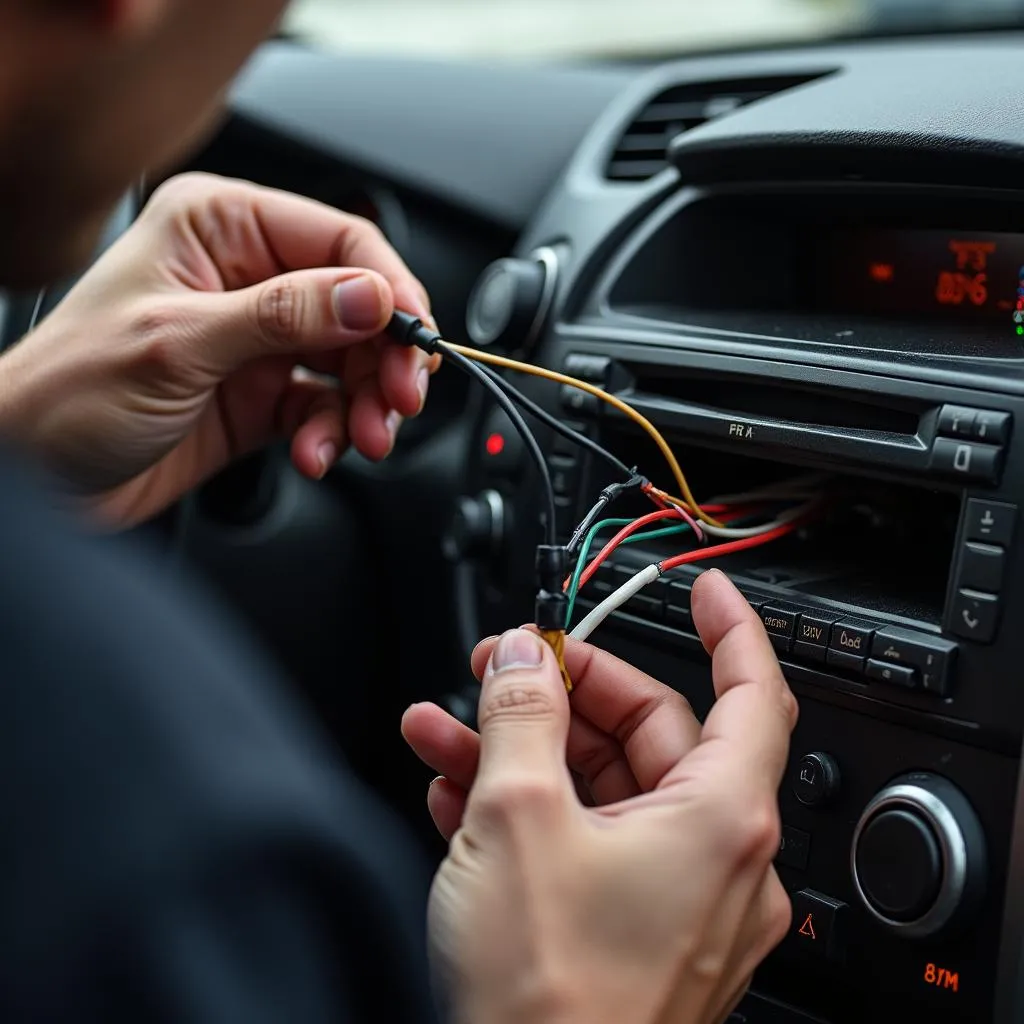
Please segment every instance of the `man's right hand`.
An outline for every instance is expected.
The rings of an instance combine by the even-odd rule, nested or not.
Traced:
[[[776,799],[798,710],[761,624],[746,601],[720,572],[701,576],[693,591],[693,616],[711,658],[717,702],[702,727],[680,695],[598,649],[570,642],[566,656],[576,685],[570,708],[553,655],[537,635],[520,629],[479,646],[473,664],[482,680],[479,736],[430,704],[412,707],[403,721],[404,735],[420,756],[443,776],[430,787],[429,808],[451,847],[436,879],[431,899],[431,939],[439,966],[446,972],[460,1021],[700,1024],[722,1021],[739,1002],[758,963],[782,940],[790,924],[790,903],[772,865],[781,833]],[[587,784],[594,807],[580,802],[570,769]]]

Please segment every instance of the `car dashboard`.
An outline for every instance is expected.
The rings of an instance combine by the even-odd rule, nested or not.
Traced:
[[[699,566],[718,565],[734,579],[763,620],[802,709],[780,798],[784,832],[776,866],[794,904],[792,931],[759,972],[736,1022],[1012,1021],[1024,1018],[1024,809],[1019,785],[1024,696],[1018,677],[1024,650],[1024,552],[1018,515],[1024,493],[1024,251],[1024,64],[1016,35],[850,43],[688,58],[658,65],[492,66],[334,56],[283,43],[266,47],[236,83],[226,124],[191,166],[291,189],[376,219],[431,292],[446,337],[585,379],[628,402],[668,438],[698,498],[747,492],[778,497],[796,481],[824,497],[828,510],[777,542],[726,553],[667,574],[604,620],[593,640],[679,689],[702,715],[712,700],[708,662],[693,628],[688,595]],[[379,637],[389,661],[365,665],[367,679],[384,681],[383,715],[415,699],[441,700],[472,722],[468,650],[479,637],[530,619],[543,505],[537,479],[501,409],[446,369],[420,422],[409,425],[392,460],[378,466],[348,457],[331,481],[372,553],[339,553],[338,574],[366,581],[359,628]],[[659,453],[632,421],[581,392],[530,378],[515,381],[543,408],[658,481]],[[258,552],[226,543],[226,517],[195,538],[193,555],[270,634],[282,627],[253,597],[252,557],[285,564],[266,530]],[[557,491],[557,534],[566,541],[609,477],[594,455],[538,428]],[[578,594],[583,615],[636,569],[665,556],[663,541],[622,547]],[[324,625],[322,660],[296,669],[324,695],[323,675],[339,672],[337,630]],[[307,551],[338,528],[330,504],[301,520]],[[414,766],[398,757],[394,777],[372,779],[403,807]],[[244,587],[230,584],[240,560],[249,566]]]

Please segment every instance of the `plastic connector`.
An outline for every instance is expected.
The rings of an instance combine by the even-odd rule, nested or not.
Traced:
[[[419,318],[411,314],[396,310],[388,324],[386,330],[387,335],[393,340],[402,345],[409,347],[415,346],[432,355],[436,353],[442,338],[436,329],[429,327]]]
[[[567,552],[563,546],[539,545],[536,552],[536,570],[538,587],[535,604],[535,621],[541,636],[551,648],[556,657],[567,692],[572,692],[573,686],[565,661],[564,653],[566,636],[565,630],[568,608],[567,598],[562,589],[562,585],[567,569]]]

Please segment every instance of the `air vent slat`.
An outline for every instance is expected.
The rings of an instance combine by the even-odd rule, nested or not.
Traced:
[[[668,168],[666,153],[669,143],[680,134],[757,101],[813,80],[820,75],[806,75],[743,81],[731,81],[696,83],[672,87],[653,97],[635,116],[620,137],[606,167],[606,179],[617,181],[645,181]]]

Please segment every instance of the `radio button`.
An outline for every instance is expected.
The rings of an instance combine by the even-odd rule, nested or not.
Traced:
[[[798,609],[783,604],[767,603],[761,609],[761,618],[767,632],[771,634],[792,638],[795,632],[797,618],[800,613]]]
[[[931,459],[931,469],[946,476],[966,480],[974,480],[997,483],[1002,468],[1003,449],[992,445],[980,444],[939,437],[934,442]]]
[[[941,408],[938,419],[938,430],[940,434],[951,437],[960,437],[969,438],[974,436],[974,431],[977,415],[977,410],[960,406],[946,405]]]
[[[828,648],[832,627],[836,620],[836,616],[829,616],[818,613],[804,612],[798,619],[795,636],[797,643],[804,645],[809,645],[822,648],[822,660],[824,660],[824,649]]]
[[[1005,552],[1001,547],[968,541],[963,550],[959,579],[959,587],[995,593],[999,591],[1002,585],[1005,559]]]
[[[917,671],[913,666],[871,659],[867,663],[865,673],[870,680],[910,690],[917,689],[919,685]]]
[[[866,661],[865,657],[830,648],[827,652],[827,664],[831,667],[845,672],[859,675],[863,673]]]
[[[837,622],[832,626],[830,642],[830,649],[852,655],[862,659],[867,657],[873,637],[878,627],[873,623],[850,619]]]
[[[994,638],[998,622],[999,608],[999,599],[994,595],[962,588],[957,593],[952,609],[949,630],[959,636],[981,643],[990,643]]]
[[[826,663],[827,652],[827,648],[822,646],[796,641],[793,646],[793,653],[796,658],[802,661],[811,663],[822,664]]]
[[[989,444],[1004,445],[1009,441],[1012,418],[1010,413],[986,410],[977,410],[973,424],[972,435],[975,439]]]
[[[1008,547],[1011,543],[1018,511],[1016,506],[1008,504],[988,501],[984,499],[969,499],[965,521],[965,536],[967,540],[981,542]]]
[[[948,693],[957,646],[954,642],[935,636],[919,633],[899,627],[888,626],[875,633],[870,656],[877,662],[905,666],[918,671],[922,688],[928,692],[942,697]]]

